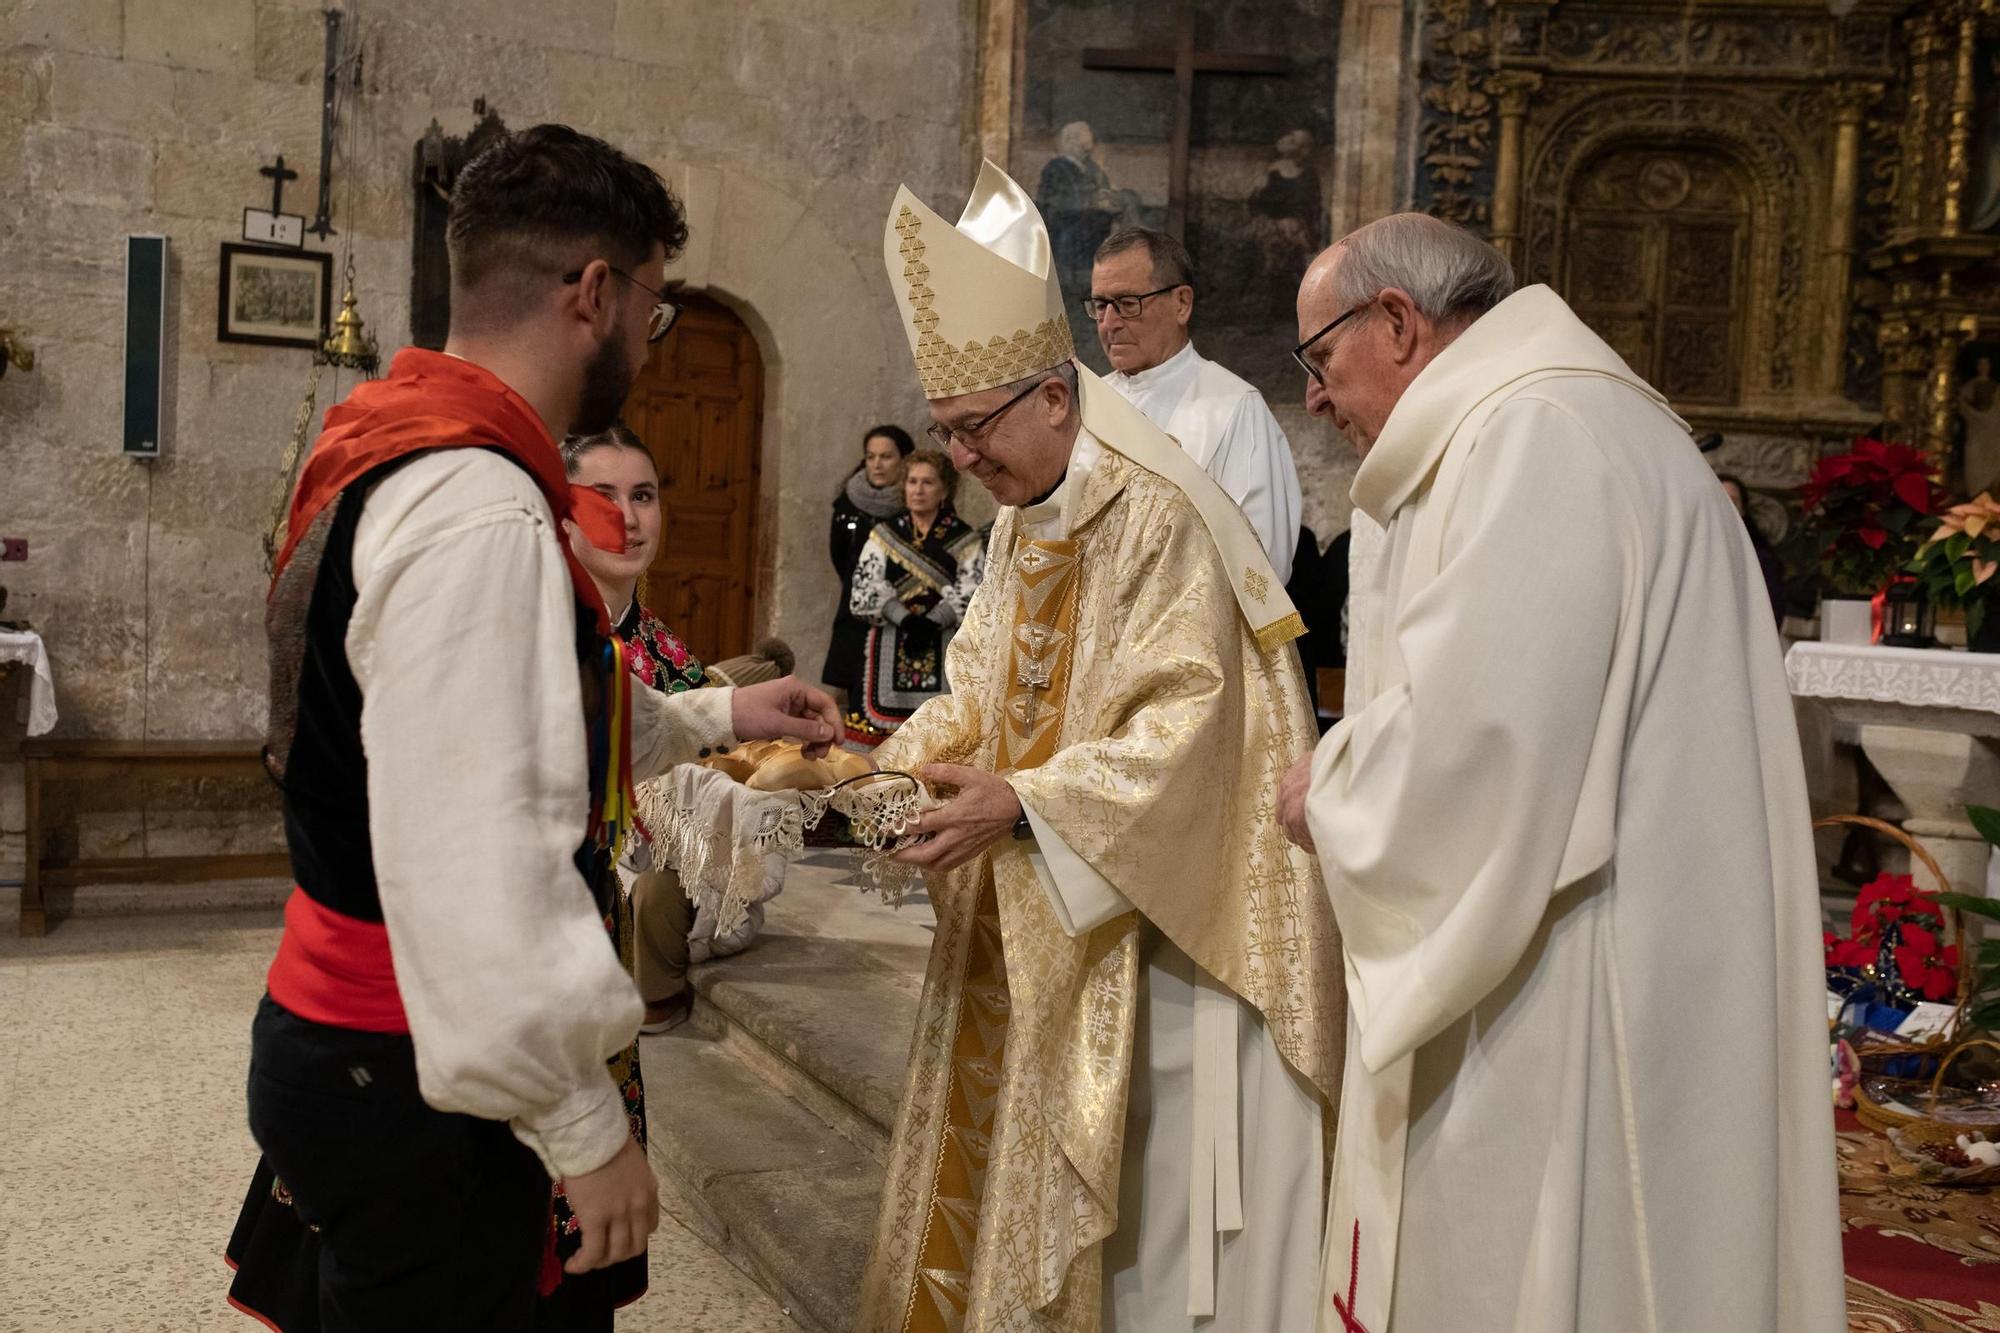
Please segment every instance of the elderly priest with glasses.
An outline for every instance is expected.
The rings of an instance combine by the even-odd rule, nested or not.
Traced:
[[[1316,847],[1342,934],[1350,1013],[1320,1329],[1410,1332],[1820,1333],[1845,1327],[1817,879],[1799,740],[1762,579],[1742,523],[1671,406],[1545,285],[1519,289],[1501,252],[1457,226],[1413,212],[1364,225],[1312,263],[1297,298],[1309,407],[1332,420],[1363,453],[1352,498],[1387,533],[1350,646],[1347,715],[1275,794],[1280,817],[1300,845]]]
[[[1301,527],[1302,498],[1291,447],[1261,394],[1241,377],[1196,353],[1187,330],[1195,304],[1195,273],[1186,248],[1170,233],[1130,226],[1111,234],[1097,250],[1086,308],[1113,371],[1105,380],[1165,432],[1241,507],[1258,536],[1281,583],[1289,584]]]
[[[1342,1061],[1341,953],[1313,860],[1284,841],[1269,800],[1282,773],[1316,738],[1291,640],[1300,623],[1244,514],[1174,442],[1094,374],[1076,364],[1044,222],[1017,183],[987,163],[957,227],[902,189],[890,208],[884,256],[939,437],[1000,504],[986,575],[949,654],[954,693],[928,701],[876,754],[883,769],[915,770],[948,799],[916,821],[921,841],[899,855],[926,870],[939,917],[857,1330],[1017,1329],[1279,1333],[1313,1327],[1322,1208],[1322,1131]]]

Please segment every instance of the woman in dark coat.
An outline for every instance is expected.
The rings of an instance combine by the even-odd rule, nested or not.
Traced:
[[[846,712],[856,714],[861,707],[861,685],[869,626],[850,611],[854,573],[862,551],[875,524],[903,513],[902,462],[914,449],[913,439],[898,426],[886,424],[873,427],[864,434],[862,460],[834,497],[829,550],[841,586],[828,651],[820,677],[826,686],[844,692]]]

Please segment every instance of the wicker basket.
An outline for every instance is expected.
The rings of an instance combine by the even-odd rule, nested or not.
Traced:
[[[1900,1153],[1917,1167],[1920,1178],[1928,1183],[1961,1186],[1979,1186],[2000,1183],[2000,1165],[1956,1167],[1936,1157],[1936,1150],[1955,1148],[1958,1137],[1974,1131],[1991,1142],[2000,1143],[2000,1130],[1988,1125],[1970,1126],[1937,1119],[1921,1119],[1895,1127],[1887,1132]],[[1983,1037],[1962,1041],[1943,1056],[1931,1082],[1930,1097],[1933,1108],[1943,1089],[1944,1076],[1952,1063],[1965,1052],[1977,1046],[2000,1050],[2000,1041]]]
[[[1888,1060],[1916,1057],[1921,1061],[1937,1060],[1929,1096],[1934,1105],[1947,1068],[1964,1048],[1991,1043],[1982,1039],[1960,1042],[1953,1035],[1965,1028],[1971,1003],[1975,958],[1961,913],[1939,904],[1944,923],[1943,939],[1959,946],[1956,1011],[1952,1023],[1944,1034],[1914,1041],[1879,1042],[1855,1048],[1861,1071],[1854,1089],[1857,1119],[1878,1132],[1936,1125],[1956,1136],[1967,1128],[1931,1120],[1927,1115],[1909,1114],[1871,1096],[1867,1087],[1871,1073],[1880,1074]],[[1940,891],[1950,891],[1951,887],[1937,862],[1918,840],[1891,823],[1860,815],[1836,815],[1815,822],[1814,830],[1842,826],[1863,827],[1901,844],[1936,882]]]

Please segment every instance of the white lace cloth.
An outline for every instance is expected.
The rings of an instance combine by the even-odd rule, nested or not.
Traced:
[[[40,635],[33,631],[0,630],[0,662],[20,663],[30,667],[28,736],[37,736],[49,732],[56,725],[57,713],[52,672],[45,644]]]
[[[1795,644],[1786,655],[1787,673],[1793,695],[1817,698],[1857,700],[1919,708],[1947,708],[2000,714],[2000,655],[1947,650],[1838,645],[1807,641]]]
[[[907,843],[900,829],[932,801],[914,780],[882,778],[821,792],[756,791],[711,768],[687,763],[636,789],[638,815],[653,837],[657,854],[677,872],[697,913],[713,919],[713,935],[719,940],[744,932],[754,906],[774,896],[782,886],[786,864],[804,855],[804,836],[831,808],[848,817],[861,852],[863,874],[888,902],[895,903],[920,874],[888,857]]]

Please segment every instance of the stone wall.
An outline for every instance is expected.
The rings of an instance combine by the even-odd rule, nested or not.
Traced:
[[[173,738],[254,735],[264,723],[261,534],[271,517],[279,461],[308,379],[307,353],[216,341],[218,243],[239,238],[241,209],[270,202],[259,168],[280,151],[303,175],[286,190],[286,210],[311,214],[316,191],[324,30],[317,0],[13,0],[0,8],[0,322],[20,326],[40,356],[36,370],[0,379],[0,533],[30,539],[29,562],[0,566],[13,616],[30,618],[52,646],[64,735]],[[898,182],[947,200],[970,185],[975,0],[846,0],[812,8],[766,0],[413,0],[347,5],[364,44],[364,79],[334,171],[332,250],[352,242],[361,310],[388,351],[408,336],[412,146],[435,116],[449,133],[465,133],[481,96],[513,127],[560,119],[603,136],[654,165],[688,197],[697,232],[682,275],[733,305],[758,335],[768,367],[759,580],[764,627],[793,641],[803,666],[817,667],[835,587],[824,549],[827,504],[870,421],[925,419],[880,262],[882,216]],[[137,463],[118,454],[124,235],[159,231],[171,237],[170,426],[159,462]],[[321,407],[352,386],[345,376],[322,390]],[[18,874],[18,854],[0,853],[0,877]]]

